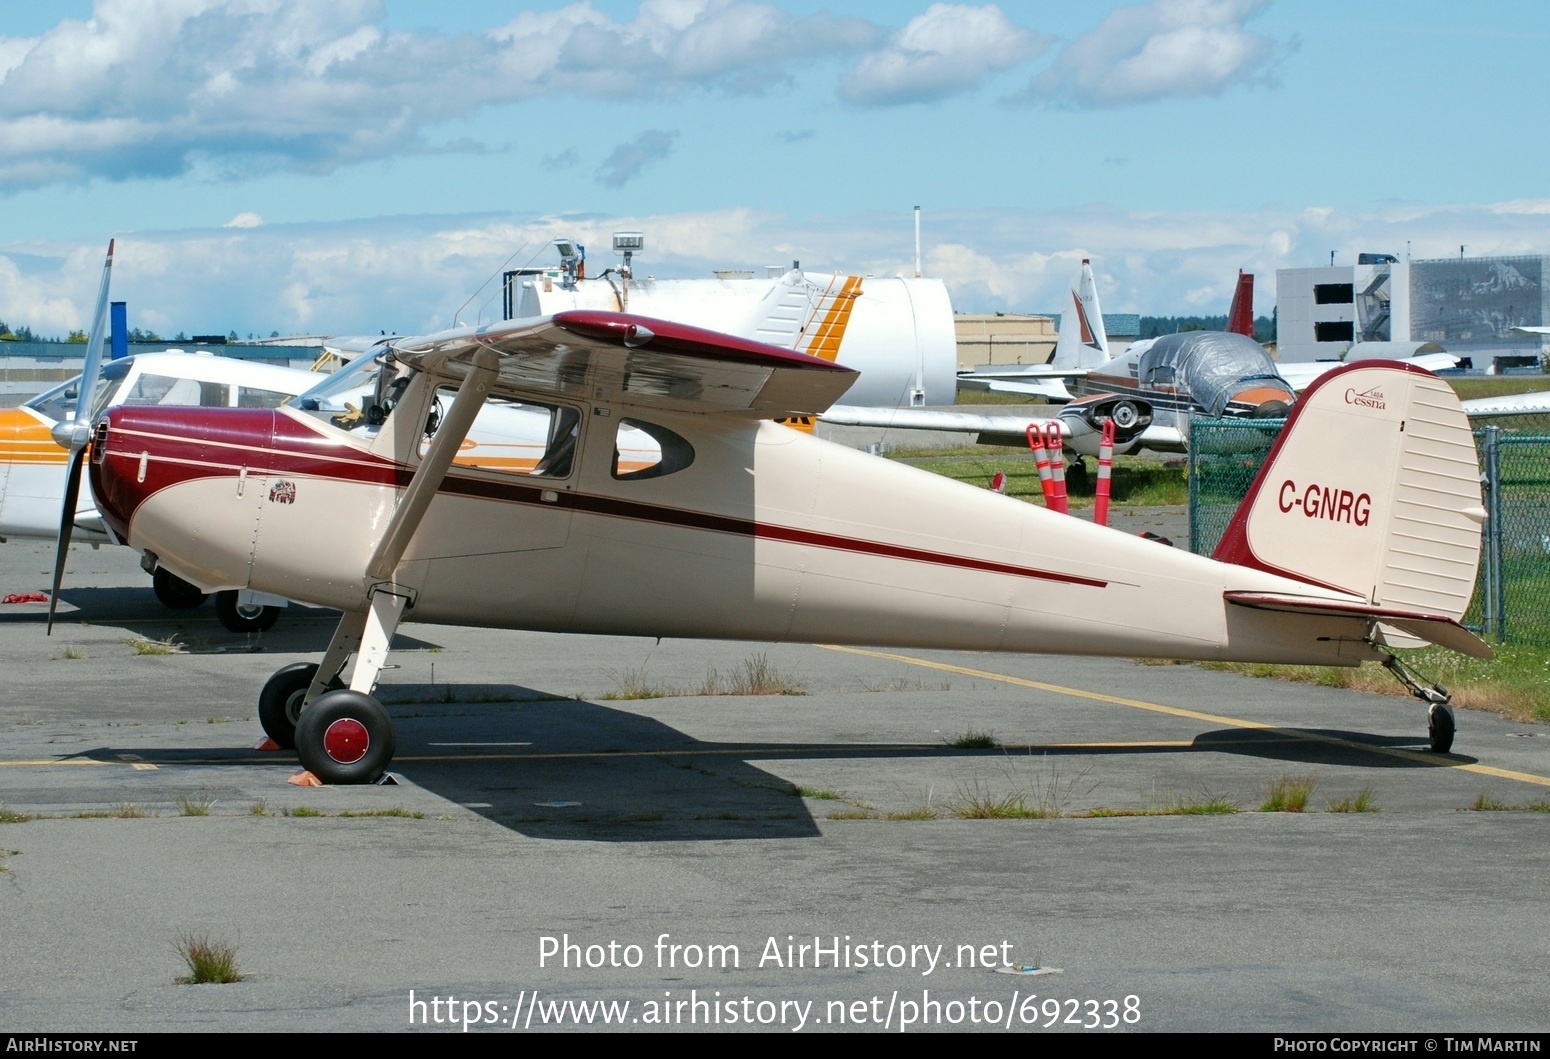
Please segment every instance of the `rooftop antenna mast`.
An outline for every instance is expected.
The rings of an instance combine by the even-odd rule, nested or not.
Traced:
[[[632,270],[633,253],[644,250],[644,235],[640,232],[615,232],[612,237],[614,253],[623,254],[624,264],[622,269],[623,291],[621,302],[621,311],[628,312],[629,287]]]
[[[921,263],[921,208],[917,204],[914,208],[915,234],[915,278],[921,278],[922,274]]]

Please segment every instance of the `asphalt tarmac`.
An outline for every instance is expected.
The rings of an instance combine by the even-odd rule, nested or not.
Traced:
[[[1545,1031],[1550,1026],[1544,872],[1550,812],[1475,810],[1480,800],[1522,807],[1550,798],[1550,731],[1463,711],[1454,755],[1426,752],[1423,707],[1410,700],[1117,660],[556,636],[404,625],[380,692],[397,722],[396,785],[326,789],[293,787],[294,756],[257,750],[256,694],[273,669],[319,655],[333,628],[329,612],[294,607],[261,639],[225,633],[209,606],[178,614],[161,608],[128,550],[75,550],[55,635],[44,637],[44,603],[0,606],[0,1024],[13,1031],[318,1030],[706,1029],[952,1031],[1216,1030],[1456,1033]],[[185,986],[178,941],[199,935],[235,947],[241,983]],[[16,541],[0,547],[0,594],[47,589],[50,548]],[[705,695],[762,666],[803,695]],[[1281,781],[1313,783],[1304,813],[1256,812]],[[1043,817],[965,820],[957,814],[1000,806]],[[1237,804],[1238,814],[1180,815],[1213,803]],[[1363,798],[1376,812],[1330,811]],[[1143,514],[1125,527],[1170,529]],[[977,734],[996,746],[952,747]],[[615,698],[632,687],[668,695]]]

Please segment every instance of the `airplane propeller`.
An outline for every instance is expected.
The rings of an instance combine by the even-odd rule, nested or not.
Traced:
[[[47,633],[51,636],[62,578],[75,519],[85,450],[91,435],[90,417],[97,387],[107,323],[110,278],[115,241],[110,240],[88,343],[82,377],[78,390],[76,407],[71,418],[56,423],[52,430],[53,440],[70,453],[58,536],[49,607]]]

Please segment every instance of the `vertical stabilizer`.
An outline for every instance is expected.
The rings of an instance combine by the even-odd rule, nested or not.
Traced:
[[[857,298],[862,294],[863,277],[836,274],[822,285],[807,278],[800,270],[792,269],[779,279],[754,309],[745,325],[736,332],[740,336],[791,349],[831,361],[836,360]]]
[[[1092,270],[1088,259],[1084,259],[1080,270],[1070,286],[1062,313],[1059,336],[1051,366],[1064,368],[1093,368],[1101,366],[1110,359],[1106,335]]]
[[[1240,269],[1233,299],[1229,310],[1226,331],[1254,338],[1253,292],[1254,276]]]
[[[1370,360],[1328,372],[1303,394],[1214,555],[1218,560],[1271,572],[1358,597],[1365,605],[1460,620],[1474,588],[1484,514],[1477,454],[1469,424],[1452,389],[1430,372],[1397,363]]]

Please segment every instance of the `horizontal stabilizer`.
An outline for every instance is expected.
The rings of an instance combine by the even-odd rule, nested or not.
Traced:
[[[1335,617],[1364,617],[1392,625],[1424,640],[1472,657],[1488,659],[1495,657],[1492,648],[1453,619],[1445,615],[1423,613],[1391,607],[1377,606],[1359,601],[1346,602],[1282,594],[1246,591],[1226,591],[1224,597],[1228,603],[1254,609]]]

